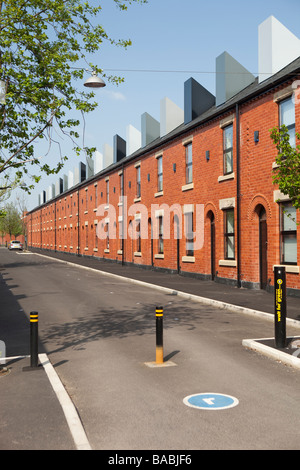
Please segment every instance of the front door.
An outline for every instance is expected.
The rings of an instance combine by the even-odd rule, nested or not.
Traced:
[[[215,214],[211,213],[210,222],[211,242],[211,277],[213,281],[215,277],[215,220],[214,215]]]
[[[267,250],[268,246],[267,229],[266,210],[262,207],[259,214],[259,240],[260,262],[260,288],[264,290],[267,286],[268,279],[267,268]]]
[[[180,232],[179,219],[177,215],[175,215],[174,218],[174,237],[176,245],[176,265],[177,273],[180,273]]]

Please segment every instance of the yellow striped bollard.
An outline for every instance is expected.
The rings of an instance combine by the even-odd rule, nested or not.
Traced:
[[[163,307],[156,307],[156,363],[159,364],[163,363],[163,311]]]
[[[31,357],[30,366],[33,367],[38,367],[38,312],[30,312],[30,353]]]

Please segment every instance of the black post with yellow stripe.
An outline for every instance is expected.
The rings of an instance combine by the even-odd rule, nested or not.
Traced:
[[[275,342],[276,348],[285,348],[286,344],[286,274],[284,266],[275,266],[274,269],[275,307]]]
[[[30,353],[31,357],[30,362],[30,366],[33,368],[38,367],[38,312],[32,311],[34,312],[30,312]]]
[[[163,307],[156,307],[156,363],[159,364],[163,363]]]

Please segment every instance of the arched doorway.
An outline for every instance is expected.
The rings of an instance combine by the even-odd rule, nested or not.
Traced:
[[[268,243],[267,222],[267,218],[265,208],[261,205],[258,212],[259,220],[259,255],[260,277],[260,289],[266,289],[268,281],[268,270],[267,257]]]

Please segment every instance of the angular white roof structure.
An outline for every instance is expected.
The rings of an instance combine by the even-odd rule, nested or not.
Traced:
[[[273,16],[271,16],[258,26],[258,64],[259,82],[261,82],[268,78],[286,66],[300,56],[300,40]]]

